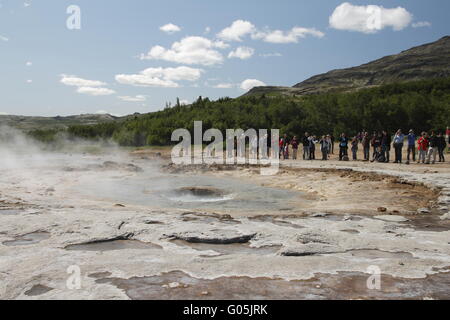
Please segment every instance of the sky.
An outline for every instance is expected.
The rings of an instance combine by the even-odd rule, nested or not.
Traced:
[[[315,75],[335,69],[355,66],[426,43],[432,42],[450,34],[449,23],[450,1],[444,0],[377,1],[301,0],[226,0],[128,0],[0,0],[0,114],[47,116],[102,113],[120,115],[158,111],[178,99],[186,105],[201,96],[212,99],[240,96],[253,87],[263,85],[292,86]]]

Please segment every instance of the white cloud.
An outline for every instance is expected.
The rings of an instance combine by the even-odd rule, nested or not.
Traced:
[[[184,100],[180,100],[180,104],[183,105],[189,105],[190,104],[189,100],[183,99]]]
[[[6,42],[10,41],[8,40],[10,39],[4,36],[0,35],[0,40]]]
[[[283,44],[290,43],[298,43],[300,38],[304,38],[308,35],[314,36],[320,38],[324,37],[324,33],[313,28],[295,27],[288,31],[274,30],[258,31],[252,35],[252,39],[260,39],[266,42],[271,43]]]
[[[137,95],[135,96],[119,96],[118,98],[123,101],[130,102],[143,102],[147,100],[147,96],[143,95]]]
[[[231,46],[223,41],[215,41],[214,43],[214,47],[218,48],[219,49],[225,49]]]
[[[277,52],[273,53],[268,53],[260,54],[259,56],[264,58],[275,57],[282,57],[282,54]]]
[[[403,29],[410,25],[413,15],[405,9],[401,7],[387,9],[381,6],[374,5],[362,6],[356,6],[346,2],[336,8],[331,16],[330,15],[329,22],[331,27],[340,30],[356,31],[366,33],[375,33],[387,27],[392,27],[396,32]]]
[[[60,82],[67,86],[86,87],[98,87],[106,85],[106,83],[100,81],[83,79],[76,76],[74,76],[62,74]]]
[[[430,22],[426,21],[421,21],[419,22],[413,23],[412,26],[413,28],[430,27],[433,25]]]
[[[25,81],[27,82],[26,83],[30,84],[34,81],[30,79]]]
[[[77,92],[81,94],[85,94],[93,96],[104,96],[111,95],[115,93],[115,91],[107,88],[91,87],[79,87],[77,90]]]
[[[107,88],[102,87],[107,84],[101,81],[93,80],[89,80],[77,77],[77,76],[66,75],[62,74],[60,82],[67,86],[73,86],[77,87],[77,93],[90,95],[93,96],[105,96],[115,94],[115,91]]]
[[[254,33],[256,29],[255,27],[251,22],[242,20],[237,20],[233,22],[231,26],[224,29],[218,34],[217,33],[217,37],[225,41],[236,41],[240,42],[242,41],[242,37],[246,36],[246,35]]]
[[[203,72],[203,70],[199,69],[182,66],[183,67],[171,68],[149,68],[142,71],[138,74],[129,74],[131,75],[120,74],[115,77],[116,81],[120,83],[136,86],[153,87],[160,87],[175,88],[181,86],[175,81],[190,81],[192,82],[198,80]]]
[[[240,88],[243,90],[248,91],[253,88],[256,87],[265,86],[267,85],[263,82],[259,80],[255,79],[246,79],[248,80],[245,80],[241,83]]]
[[[251,58],[254,54],[255,50],[253,48],[247,47],[239,47],[235,50],[230,52],[228,56],[228,58],[238,58],[243,60]]]
[[[178,42],[173,43],[170,49],[167,49],[161,46],[155,46],[146,54],[141,55],[141,60],[161,60],[192,65],[192,64],[196,64],[208,66],[223,63],[223,56],[214,48],[220,48],[224,46],[219,42],[214,42],[206,38],[196,36],[194,37],[187,37]]]
[[[220,83],[218,84],[213,86],[213,88],[222,89],[230,89],[234,87],[235,85],[232,83]]]
[[[177,32],[181,31],[181,28],[178,26],[171,23],[165,25],[160,27],[160,30],[164,32],[169,34],[173,34]]]
[[[211,32],[211,28],[209,26],[205,28],[204,34],[209,34]]]
[[[32,67],[32,62],[28,61],[27,63],[26,61],[26,66],[30,67],[31,65]]]

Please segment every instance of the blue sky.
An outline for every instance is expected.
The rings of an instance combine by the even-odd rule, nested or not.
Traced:
[[[314,75],[338,68],[354,66],[419,45],[433,41],[450,34],[448,18],[450,2],[445,0],[375,1],[299,0],[258,1],[254,0],[166,0],[162,1],[142,0],[57,0],[0,0],[0,114],[38,115],[49,116],[104,112],[119,115],[163,109],[167,101],[174,103],[177,97],[186,102],[191,102],[200,95],[216,99],[224,96],[237,97],[253,86],[261,84],[291,86]],[[67,20],[75,16],[67,13],[67,8],[74,4],[80,8],[80,29],[68,29]],[[76,19],[70,19],[72,27]]]

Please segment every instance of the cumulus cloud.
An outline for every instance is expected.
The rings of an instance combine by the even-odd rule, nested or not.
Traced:
[[[26,66],[30,67],[31,65],[32,67],[32,62],[28,61],[27,63],[26,61]]]
[[[214,47],[218,48],[219,49],[225,49],[231,46],[227,43],[223,41],[215,41],[214,43]]]
[[[230,52],[228,56],[228,58],[238,58],[243,60],[251,58],[254,54],[255,50],[253,48],[247,47],[239,47],[235,50]]]
[[[375,33],[385,28],[392,27],[394,31],[399,31],[409,26],[414,16],[405,9],[401,7],[387,9],[381,6],[374,5],[362,6],[352,5],[351,3],[345,2],[337,7],[329,19],[330,26],[335,29],[361,32],[366,33]]]
[[[248,91],[255,87],[265,86],[267,85],[263,82],[259,80],[255,79],[249,79],[245,80],[241,83],[240,88],[245,91]]]
[[[181,31],[181,28],[174,24],[170,23],[160,27],[160,30],[168,34],[172,34]]]
[[[141,60],[162,60],[166,61],[192,65],[192,64],[196,64],[208,66],[223,63],[223,57],[221,53],[216,50],[216,48],[223,48],[223,43],[219,42],[215,42],[203,37],[194,36],[183,38],[181,41],[173,43],[170,49],[167,49],[161,46],[155,46],[146,54],[141,55]]]
[[[77,93],[89,95],[94,96],[104,96],[111,95],[115,93],[115,91],[107,88],[102,88],[107,84],[101,81],[93,80],[89,80],[70,75],[66,75],[62,74],[60,82],[67,86],[73,86],[77,87]]]
[[[116,81],[120,83],[136,86],[153,87],[158,87],[175,88],[181,86],[175,81],[190,81],[192,82],[198,80],[201,76],[203,70],[199,69],[182,66],[183,67],[171,68],[149,68],[142,71],[138,74],[120,74],[115,76]]]
[[[232,23],[232,25],[224,29],[218,34],[217,33],[217,37],[225,41],[236,41],[241,42],[243,37],[249,34],[250,34],[254,33],[256,29],[255,27],[251,22],[242,20],[237,20]]]
[[[10,39],[4,36],[0,35],[0,40],[6,42],[10,41],[8,40]]]
[[[431,27],[433,25],[430,22],[426,21],[419,21],[421,22],[416,22],[412,24],[412,27],[415,28],[427,27]]]
[[[83,79],[76,76],[67,75],[63,74],[62,76],[61,74],[61,78],[60,82],[67,86],[88,87],[98,87],[106,85],[106,83],[100,81]]]
[[[298,43],[300,38],[304,38],[309,35],[320,38],[324,37],[324,33],[313,28],[295,27],[288,31],[276,30],[271,30],[259,31],[253,34],[252,37],[254,39],[260,39],[266,42],[271,43],[283,44],[290,43]]]
[[[93,87],[79,87],[77,90],[77,92],[81,94],[85,94],[93,96],[104,96],[111,95],[115,93],[115,91],[107,88]]]
[[[123,101],[130,102],[145,102],[147,99],[148,98],[144,95],[137,95],[135,96],[119,96],[118,98]]]

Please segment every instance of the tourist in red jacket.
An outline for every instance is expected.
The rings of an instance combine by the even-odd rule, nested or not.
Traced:
[[[418,147],[419,155],[418,162],[419,164],[422,160],[422,163],[425,163],[429,146],[429,142],[427,133],[425,132],[423,132],[421,137],[419,138],[418,143]]]

